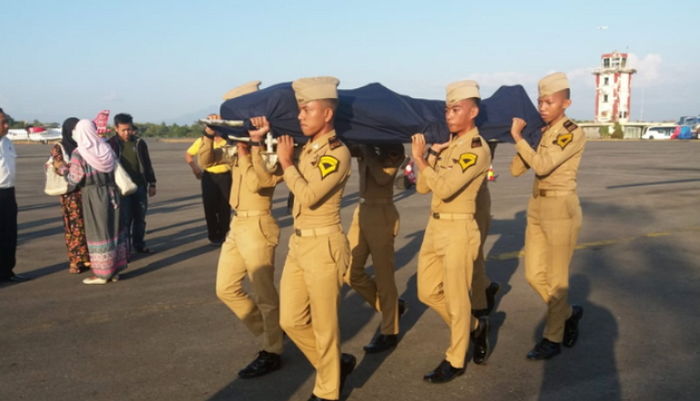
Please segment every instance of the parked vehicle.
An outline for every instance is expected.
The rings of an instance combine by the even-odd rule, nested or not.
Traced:
[[[700,132],[700,115],[696,116],[683,116],[679,118],[677,132],[675,132],[671,139],[697,139]]]
[[[648,126],[642,135],[642,139],[648,139],[652,140],[657,139],[662,139],[666,140],[671,139],[673,134],[676,127],[674,126]]]
[[[686,125],[678,125],[675,129],[672,135],[671,134],[671,139],[697,139],[697,133],[692,130],[690,126]]]

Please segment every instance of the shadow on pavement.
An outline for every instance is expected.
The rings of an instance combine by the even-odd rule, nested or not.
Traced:
[[[401,347],[401,341],[407,332],[413,328],[426,309],[426,308],[417,298],[416,274],[414,273],[407,282],[406,290],[398,297],[405,300],[407,305],[407,309],[405,313],[401,318],[399,322],[399,342],[396,348],[390,351],[374,354],[366,354],[359,362],[348,383],[346,392],[348,396],[352,392],[352,388],[362,388],[366,383],[382,365],[392,352]],[[397,271],[406,266],[415,257],[422,241],[424,230],[420,230],[404,236],[411,239],[404,246],[395,253],[395,265]],[[364,305],[366,303],[360,296],[355,294]],[[373,339],[379,332],[378,328],[373,335]],[[371,337],[366,340],[368,344],[371,339]],[[365,309],[372,310],[365,305]],[[369,314],[370,320],[373,314]]]
[[[626,184],[607,186],[606,189],[615,189],[635,187],[646,186],[661,185],[683,183],[692,182],[696,182],[700,181],[700,178],[694,178],[692,179],[685,179],[673,180],[650,182],[640,183]]]
[[[175,234],[158,237],[154,239],[148,239],[148,242],[157,253],[147,257],[157,257],[159,253],[188,244],[201,239],[205,236],[206,229],[204,225],[199,226],[183,230]],[[210,246],[205,245],[175,254],[155,261],[150,263],[144,267],[133,270],[129,269],[124,273],[120,275],[121,279],[128,279],[152,272],[203,254],[215,249]]]
[[[597,399],[612,401],[622,400],[622,396],[615,358],[615,347],[618,337],[618,325],[616,319],[609,310],[589,301],[590,287],[590,279],[582,274],[574,274],[570,280],[571,290],[570,295],[570,302],[581,305],[585,313],[579,325],[580,333],[576,345],[572,348],[562,347],[562,353],[554,358],[544,362],[530,362],[534,364],[544,363],[543,377],[538,399],[542,401],[569,399],[574,399],[580,396],[580,386],[584,383],[595,383]],[[536,330],[537,338],[540,338],[544,325],[542,320]]]
[[[510,291],[510,281],[518,266],[519,260],[517,253],[524,247],[524,238],[526,222],[526,214],[524,210],[516,213],[513,219],[496,219],[491,221],[489,235],[498,235],[498,238],[490,250],[486,258],[487,268],[487,274],[492,281],[497,281],[501,284],[495,311],[501,298]]]
[[[33,270],[21,273],[22,275],[31,278],[29,279],[34,279],[52,274],[63,270],[68,271],[68,261],[64,262],[58,263],[43,267]]]

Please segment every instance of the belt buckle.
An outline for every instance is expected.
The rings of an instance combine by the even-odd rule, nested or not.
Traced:
[[[361,204],[364,204],[366,201],[366,199],[361,197],[359,200],[360,205]]]
[[[436,212],[433,212],[432,215],[433,218],[436,219],[440,219],[440,213]]]

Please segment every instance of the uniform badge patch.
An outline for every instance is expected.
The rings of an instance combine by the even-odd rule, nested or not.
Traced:
[[[463,172],[467,169],[475,164],[478,158],[477,154],[471,153],[464,153],[460,155],[458,162]]]
[[[482,143],[480,138],[476,137],[474,139],[473,137],[471,144],[471,148],[475,148],[482,147]]]
[[[319,160],[318,167],[321,173],[321,178],[323,179],[330,174],[337,171],[339,163],[338,159],[332,156],[328,155],[323,155]]]
[[[563,150],[573,139],[573,134],[571,133],[565,133],[563,134],[559,134],[554,142],[552,143],[558,145]]]

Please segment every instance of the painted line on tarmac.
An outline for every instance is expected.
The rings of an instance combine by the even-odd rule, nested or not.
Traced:
[[[576,246],[574,250],[581,250],[597,248],[631,242],[637,239],[644,238],[655,238],[669,236],[681,232],[685,232],[700,231],[700,226],[691,226],[678,229],[674,231],[662,232],[651,232],[636,236],[619,238],[617,239],[605,240],[581,243]],[[500,261],[518,259],[524,256],[524,250],[520,250],[518,251],[506,252],[493,255],[488,257],[487,260],[493,260]]]

